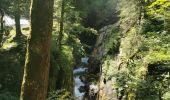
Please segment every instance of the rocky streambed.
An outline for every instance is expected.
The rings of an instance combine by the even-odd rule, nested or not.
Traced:
[[[96,100],[98,92],[99,92],[99,89],[96,81],[97,77],[96,76],[98,75],[91,74],[89,71],[90,68],[86,66],[88,66],[89,58],[87,57],[83,58],[82,57],[81,61],[83,65],[84,66],[77,67],[79,68],[74,69],[73,73],[74,75],[74,96],[76,100]]]
[[[75,71],[73,71],[74,77],[74,95],[76,99],[77,100],[83,100],[85,95],[85,91],[81,91],[83,86],[84,88],[85,86],[85,82],[83,82],[82,77],[84,75],[85,75],[88,69],[88,68],[84,66],[81,66],[79,67],[73,70]],[[84,64],[88,64],[88,57],[83,57],[85,58],[81,58],[81,63]]]

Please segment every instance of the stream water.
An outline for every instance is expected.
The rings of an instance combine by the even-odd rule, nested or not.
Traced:
[[[5,26],[15,26],[15,22],[14,18],[11,17],[7,15],[5,15],[3,19],[4,21]],[[20,22],[22,29],[24,27],[28,27],[29,25],[29,20],[25,19],[27,18],[22,18],[21,17]]]
[[[76,99],[77,100],[83,100],[85,93],[86,92],[80,92],[79,88],[82,86],[86,85],[81,81],[80,76],[86,72],[87,68],[83,66],[78,67],[76,70],[75,68],[73,72],[74,76],[74,95]],[[83,57],[85,58],[81,58],[81,62],[85,64],[88,64],[88,57]]]
[[[86,92],[80,92],[79,87],[80,89],[80,87],[85,85],[81,80],[80,78],[81,76],[82,75],[86,72],[87,68],[88,67],[81,66],[79,67],[76,69],[75,68],[73,72],[74,76],[74,95],[76,99],[77,100],[83,100],[85,93]],[[7,15],[5,15],[4,18],[4,22],[5,26],[14,26],[15,24],[14,18],[11,17]],[[22,28],[25,27],[29,26],[29,21],[27,19],[23,18],[22,19],[21,17],[20,22]],[[84,64],[88,64],[88,59],[90,58],[86,57],[82,57],[84,58],[81,58],[81,63]]]

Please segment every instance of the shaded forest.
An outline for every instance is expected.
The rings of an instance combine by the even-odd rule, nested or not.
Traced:
[[[0,100],[170,100],[170,0],[0,0]]]

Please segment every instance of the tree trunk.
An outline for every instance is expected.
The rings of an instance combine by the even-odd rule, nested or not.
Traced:
[[[0,8],[0,13],[1,17],[0,20],[1,28],[1,32],[5,31],[4,30],[4,23],[3,19],[4,15],[4,11],[1,9]]]
[[[0,10],[1,17],[0,20],[1,27],[0,32],[0,44],[2,41],[4,29],[4,23],[3,19],[4,15],[4,12],[1,8]]]
[[[15,15],[14,13],[15,17],[15,22],[16,34],[16,38],[18,38],[22,35],[20,21],[20,0],[15,0],[14,4],[15,2]]]
[[[61,5],[61,14],[60,25],[60,29],[59,33],[58,42],[59,49],[61,49],[61,44],[63,36],[64,24],[64,12],[65,0],[62,0]]]
[[[21,90],[20,100],[45,100],[47,95],[48,79],[49,74],[50,58],[50,46],[52,29],[53,21],[53,6],[54,0],[32,0],[31,19],[31,29],[30,36],[28,40],[27,52],[26,57],[24,72],[24,75]]]
[[[17,14],[16,12],[15,17],[15,23],[16,33],[16,37],[20,37],[22,35],[20,21],[20,14],[19,13]]]

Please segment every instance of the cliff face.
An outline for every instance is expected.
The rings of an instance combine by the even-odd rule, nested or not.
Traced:
[[[130,59],[133,55],[135,55],[138,50],[138,48],[140,44],[140,40],[141,40],[139,36],[137,35],[136,31],[132,29],[126,36],[123,36],[119,39],[120,43],[118,49],[119,47],[119,51],[116,55],[112,55],[109,59],[108,57],[101,66],[102,66],[102,72],[100,81],[99,85],[101,90],[100,89],[99,96],[99,100],[108,99],[112,99],[116,100],[122,98],[123,98],[123,90],[124,86],[122,84],[125,82],[119,83],[119,81],[124,80],[121,78],[125,78],[128,73],[129,73],[127,69],[126,69],[129,63],[131,62]],[[119,77],[117,77],[115,76],[118,75],[123,75]],[[121,88],[120,89],[118,85],[120,85]],[[111,34],[115,34],[117,33],[113,33]],[[118,41],[117,43],[119,43]]]
[[[97,38],[97,40],[93,51],[91,56],[89,60],[89,72],[93,73],[97,74],[95,73],[100,73],[101,71],[101,61],[106,55],[109,51],[108,47],[107,49],[108,45],[108,44],[112,44],[114,42],[110,41],[110,37],[115,37],[113,38],[117,39],[117,34],[114,34],[113,32],[118,25],[116,24],[112,24],[114,25],[109,25],[102,28],[98,31],[98,35],[99,34]]]
[[[103,73],[103,69],[105,69],[105,66],[104,68],[101,61],[102,61],[104,57],[105,59],[105,57],[109,51],[109,49],[108,49],[110,45],[115,44],[115,41],[118,40],[119,35],[117,34],[119,33],[114,33],[115,31],[118,27],[118,25],[116,24],[112,24],[114,25],[109,25],[102,28],[98,31],[98,35],[99,34],[96,42],[94,50],[92,54],[92,56],[89,60],[90,65],[89,68],[89,72],[97,74],[98,73],[99,73],[99,77],[100,77],[98,81],[98,85],[100,89],[98,96],[98,99],[101,100],[117,99],[117,94],[114,87],[112,87],[114,83],[113,81],[109,80],[106,79],[106,73]],[[111,36],[112,37],[116,40],[112,41],[110,40]],[[116,43],[118,43],[117,41]]]
[[[100,89],[98,97],[100,100],[109,100],[116,99],[120,100],[124,99],[129,100],[141,100],[144,98],[148,100],[154,100],[158,99],[161,100],[167,98],[167,95],[170,94],[169,90],[170,88],[170,74],[169,76],[170,70],[170,40],[167,38],[170,38],[169,31],[163,30],[163,24],[159,23],[159,19],[149,19],[154,16],[152,16],[145,12],[148,8],[146,5],[142,5],[142,3],[135,0],[121,0],[119,3],[118,11],[120,11],[119,25],[112,25],[106,26],[99,31],[99,35],[92,55],[94,59],[90,62],[96,61],[100,62],[99,65],[90,66],[89,70],[94,68],[99,70],[99,74],[100,78],[98,84]]]
[[[141,34],[138,28],[136,27],[131,27],[126,33],[122,35],[119,31],[113,31],[116,29],[114,25],[111,26],[113,27],[107,26],[100,30],[101,34],[98,37],[95,49],[93,53],[93,56],[100,61],[102,61],[100,65],[99,66],[101,67],[100,72],[100,80],[98,84],[100,88],[99,95],[98,94],[99,100],[120,99],[119,100],[125,99],[129,99],[129,100],[137,98],[141,99],[147,93],[157,93],[153,96],[155,97],[150,96],[146,96],[146,98],[150,99],[151,98],[163,98],[166,92],[167,92],[165,88],[169,83],[168,79],[165,77],[170,71],[168,66],[170,65],[170,57],[168,52],[169,46],[165,46],[168,42],[170,40],[166,39],[170,36],[168,35],[163,35],[159,36],[158,34],[155,34],[154,37],[150,37],[149,35]],[[118,51],[111,54],[109,54],[109,50],[114,51],[116,47]],[[111,46],[107,44],[112,44],[112,49],[107,49]],[[159,84],[159,89],[155,87]],[[168,83],[162,84],[162,83],[164,81]],[[156,78],[160,79],[161,80],[157,80]],[[146,33],[149,34],[151,33]],[[150,84],[149,86],[147,85]],[[165,93],[162,92],[164,91]]]
[[[109,25],[107,26],[106,26],[100,29],[98,33],[99,33],[99,35],[96,42],[94,50],[92,54],[92,56],[97,57],[95,58],[101,59],[105,54],[105,42],[108,40],[112,33],[112,29],[113,25]]]

